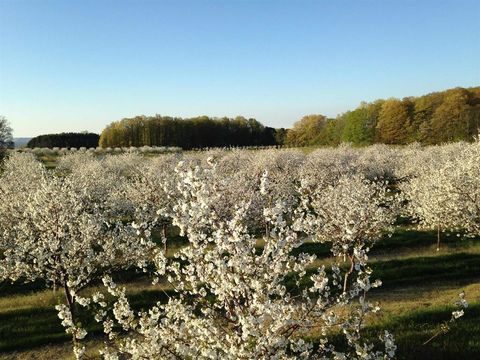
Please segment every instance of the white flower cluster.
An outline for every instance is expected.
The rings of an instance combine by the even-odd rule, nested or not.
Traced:
[[[480,236],[480,141],[472,144],[457,144],[421,149],[416,148],[410,152],[403,165],[399,167],[399,172],[405,176],[405,180],[400,183],[399,187],[403,195],[408,202],[406,209],[406,214],[411,216],[417,220],[420,227],[437,230],[438,234],[437,251],[440,245],[440,232],[445,231],[461,233],[472,236]]]
[[[159,216],[170,216],[173,223],[187,236],[189,245],[177,251],[173,258],[167,258],[163,252],[157,253],[155,262],[158,268],[156,276],[172,286],[174,293],[166,302],[160,302],[147,311],[134,312],[125,295],[125,289],[119,289],[110,278],[103,279],[109,292],[118,299],[108,312],[102,305],[97,319],[103,322],[105,331],[116,345],[107,347],[101,352],[105,358],[119,358],[125,356],[135,359],[145,358],[184,359],[300,359],[386,359],[395,357],[395,346],[391,334],[385,333],[382,337],[385,347],[383,351],[375,350],[372,345],[362,342],[361,331],[365,316],[379,308],[365,299],[367,291],[380,283],[370,281],[370,270],[365,267],[367,247],[360,244],[362,236],[356,237],[357,245],[351,255],[362,260],[351,269],[343,269],[340,259],[329,271],[324,266],[311,273],[316,256],[306,254],[292,255],[292,251],[305,243],[306,238],[299,235],[308,229],[295,230],[291,227],[293,212],[286,201],[277,201],[270,207],[265,207],[262,215],[271,230],[262,240],[263,248],[258,250],[258,241],[248,230],[248,212],[253,197],[237,203],[230,216],[219,213],[217,203],[226,194],[220,193],[216,181],[218,169],[211,159],[202,165],[182,162],[175,169],[179,180],[172,196],[175,202],[169,211],[158,210]],[[333,333],[344,334],[347,348],[337,349],[330,340]],[[266,171],[257,187],[260,197],[267,197],[268,178]],[[303,337],[312,331],[319,332],[319,341],[315,344],[305,341]],[[346,270],[353,280],[345,292],[343,277]],[[351,187],[358,187],[357,179],[352,179]],[[347,190],[347,180],[343,179],[343,190]],[[115,328],[122,328],[122,333],[114,333]],[[378,227],[387,223],[378,221]]]
[[[469,235],[480,235],[480,143],[421,148],[415,145],[404,148],[393,148],[380,145],[361,149],[342,146],[337,149],[319,149],[307,155],[297,150],[221,151],[171,154],[148,159],[132,151],[110,157],[81,151],[61,157],[57,169],[48,172],[30,153],[11,153],[0,173],[0,279],[31,281],[42,278],[48,285],[65,289],[66,304],[57,307],[62,323],[74,341],[74,353],[77,358],[84,357],[85,349],[80,343],[87,334],[78,320],[78,309],[87,307],[95,311],[95,320],[101,323],[108,340],[101,353],[104,358],[221,359],[389,359],[394,357],[396,348],[391,334],[384,332],[381,337],[384,347],[378,350],[362,338],[366,315],[380,311],[378,306],[367,301],[368,290],[382,285],[379,280],[372,281],[368,260],[369,250],[380,237],[389,234],[405,200],[404,213],[413,217],[424,227],[461,231]],[[124,288],[116,285],[108,274],[132,266],[154,268],[153,282],[173,289],[166,293],[167,299],[141,311],[133,310]],[[301,251],[302,244],[313,242],[328,243],[334,256],[328,263]],[[81,291],[101,276],[114,303],[109,305],[106,294],[96,292],[88,298]],[[177,227],[189,244],[167,251],[168,230]],[[453,320],[462,316],[467,302],[461,297],[460,308],[452,313]],[[153,244],[153,234],[160,229],[163,244]],[[316,342],[306,341],[314,333]],[[341,336],[345,340],[331,342]]]
[[[58,176],[48,172],[30,154],[12,154],[7,161],[3,172],[0,177],[0,191],[2,198],[0,205],[0,280],[25,281],[43,280],[48,286],[64,288],[68,306],[58,307],[59,315],[63,324],[75,339],[81,339],[87,334],[76,321],[75,310],[75,303],[86,307],[89,301],[78,296],[79,292],[104,273],[133,266],[145,266],[149,257],[149,253],[153,253],[153,242],[139,242],[133,228],[110,216],[112,212],[108,210],[108,193],[113,187],[110,182],[92,183],[88,177],[77,177],[75,172]]]

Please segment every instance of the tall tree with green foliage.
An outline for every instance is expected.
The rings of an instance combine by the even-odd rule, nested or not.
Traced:
[[[372,103],[362,102],[358,108],[341,115],[345,124],[341,137],[342,141],[362,146],[371,144],[375,142],[376,128],[380,111],[381,111],[383,100],[378,100]]]
[[[338,146],[342,141],[341,136],[344,130],[346,124],[343,118],[339,117],[335,119],[327,119],[327,123],[322,131],[322,135],[318,138],[320,141],[319,145]]]
[[[94,133],[90,133],[86,131],[81,133],[66,133],[52,134],[40,135],[29,140],[27,147],[32,148],[36,147],[43,148],[52,148],[56,147],[65,148],[78,148],[82,147],[89,148],[94,148],[98,146],[99,139],[99,135]]]
[[[275,129],[266,127],[253,118],[247,119],[241,116],[234,118],[212,118],[205,116],[186,119],[157,115],[152,117],[140,116],[120,120],[112,123],[103,130],[99,142],[101,147],[126,147],[157,146],[176,146],[186,149],[210,147],[241,146],[276,145],[275,134]]]
[[[373,131],[367,127],[367,118],[366,109],[360,107],[352,111],[345,112],[341,117],[345,120],[345,126],[344,130],[342,134],[342,141],[348,142],[357,145],[363,145],[370,144],[373,140],[374,131]]]

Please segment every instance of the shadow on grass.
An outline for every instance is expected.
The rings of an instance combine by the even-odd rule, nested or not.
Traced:
[[[465,318],[459,320],[458,330],[452,329],[451,336],[459,341],[442,340],[431,344],[427,351],[417,346],[420,338],[424,339],[432,330],[432,325],[449,318],[451,310],[445,309],[415,313],[400,319],[391,319],[384,327],[396,332],[399,346],[405,359],[459,359],[465,357],[452,357],[458,350],[468,358],[476,358],[469,355],[471,351],[480,351],[480,309],[478,304],[467,311]],[[463,282],[480,277],[480,254],[457,253],[448,255],[438,255],[430,257],[415,257],[403,259],[372,262],[373,279],[379,278],[384,283],[380,290],[398,287],[428,285],[435,282]],[[69,336],[65,334],[54,308],[38,308],[15,310],[0,313],[0,352],[26,349],[53,343],[69,341]],[[430,233],[406,231],[378,243],[377,247],[383,251],[395,249],[402,246],[409,247],[430,244],[435,235]],[[152,289],[129,296],[134,310],[147,309],[158,301],[165,302],[170,294]],[[44,284],[40,282],[29,284],[0,284],[0,296],[29,293],[44,288]],[[323,257],[330,254],[327,244],[315,244],[309,243],[296,250],[300,252],[309,252]],[[144,278],[145,274],[132,270],[116,273],[114,277],[119,282],[133,281]],[[100,326],[92,321],[93,316],[85,313],[84,317],[86,326],[93,337],[103,334]],[[298,291],[292,277],[287,278],[286,285],[293,292]],[[411,347],[417,356],[405,357]],[[456,240],[446,244],[446,246],[459,246]],[[301,286],[308,286],[309,282],[305,280]],[[431,358],[424,354],[437,354]],[[472,335],[473,330],[477,331],[477,335]]]
[[[467,283],[473,279],[477,279],[480,275],[480,254],[456,253],[456,254],[427,257],[418,257],[395,260],[377,261],[370,263],[373,273],[371,276],[372,281],[379,278],[382,282],[382,286],[378,290],[373,288],[372,292],[386,290],[397,287],[408,286],[416,286],[429,285],[436,282],[454,282],[460,284]],[[295,282],[295,275],[293,273],[286,277],[285,284],[289,290],[296,294],[306,287],[314,284],[307,278],[311,275],[315,273],[318,269],[309,269],[307,272],[307,277],[302,280],[300,288],[296,287]]]
[[[37,307],[39,308],[22,309],[0,312],[0,352],[15,351],[25,350],[39,346],[56,343],[67,342],[72,338],[65,331],[54,307]],[[166,302],[169,296],[173,295],[171,291],[156,291],[142,291],[133,295],[128,296],[132,307],[135,311],[146,310],[158,302]],[[103,336],[103,330],[100,324],[95,322],[93,313],[77,306],[76,311],[80,318],[80,321],[89,333],[89,337],[96,336],[94,337]]]
[[[480,276],[480,254],[458,253],[454,254],[429,257],[420,257],[397,260],[379,261],[371,263],[373,271],[373,278],[377,278],[381,279],[383,284],[382,288],[408,285],[415,286],[429,284],[436,281],[455,281],[464,282],[476,278]]]
[[[385,237],[374,244],[372,248],[372,254],[388,253],[392,250],[402,250],[415,249],[429,247],[436,247],[437,239],[437,235],[436,231],[422,231],[411,229],[404,229],[400,228],[390,237]],[[471,246],[480,245],[480,238],[473,238],[459,237],[455,234],[442,234],[441,243],[441,248],[446,249],[459,249],[471,247]]]
[[[373,245],[370,254],[375,255],[395,254],[395,251],[412,251],[432,247],[436,247],[437,241],[437,236],[436,231],[423,231],[399,228],[392,236],[385,236]],[[442,234],[441,248],[445,250],[454,249],[460,250],[475,246],[480,246],[480,238],[472,238],[458,237],[454,234]],[[297,255],[302,252],[315,255],[319,258],[325,258],[333,256],[330,250],[331,244],[327,243],[321,243],[307,242],[292,251],[292,255]],[[258,255],[262,252],[262,247],[258,245],[257,250]],[[436,254],[433,250],[431,254]]]
[[[386,329],[394,335],[397,350],[395,358],[401,360],[444,360],[477,359],[480,352],[480,303],[474,303],[468,308],[463,317],[450,324],[448,332],[443,333],[425,345],[423,344],[440,330],[440,326],[451,318],[452,307],[440,307],[424,310],[419,310],[403,316],[391,316],[383,318],[373,326],[368,326],[362,330],[362,342],[374,344],[376,350],[381,350],[385,347],[379,339]],[[330,340],[338,352],[346,349],[346,340],[339,332],[330,336]],[[316,347],[320,339],[315,337],[307,337]]]
[[[57,315],[57,311],[53,308],[39,308],[11,311],[0,314],[0,351],[7,351],[20,350],[48,344],[68,341],[71,338],[65,332]]]
[[[367,337],[374,339],[383,329],[387,329],[395,335],[398,359],[411,360],[446,360],[469,359],[478,359],[480,352],[480,302],[471,305],[465,311],[465,315],[450,325],[450,330],[445,334],[440,335],[427,344],[423,345],[428,339],[440,330],[440,325],[451,318],[452,307],[439,307],[432,309],[416,311],[404,316],[385,319],[375,327],[366,328]]]

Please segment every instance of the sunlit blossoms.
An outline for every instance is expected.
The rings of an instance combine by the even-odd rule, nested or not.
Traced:
[[[59,315],[67,329],[77,339],[84,338],[84,330],[76,328],[74,303],[80,300],[77,293],[102,273],[131,266],[144,267],[148,260],[148,254],[153,244],[139,241],[132,228],[117,221],[111,221],[102,207],[98,207],[96,202],[92,202],[88,190],[79,187],[74,176],[59,177],[49,174],[23,155],[20,158],[12,157],[7,164],[7,170],[17,165],[16,174],[29,174],[29,170],[24,165],[33,166],[33,175],[23,181],[30,181],[30,189],[23,194],[11,190],[11,181],[6,181],[10,174],[10,170],[6,171],[0,179],[2,202],[0,207],[1,229],[0,246],[2,250],[0,257],[0,279],[28,281],[41,280],[48,286],[64,289],[68,307],[58,306]],[[22,190],[22,184],[20,180],[18,190]]]
[[[382,284],[369,265],[369,254],[377,241],[392,233],[399,215],[408,215],[422,228],[454,231],[472,236],[480,235],[480,146],[476,143],[424,148],[414,145],[400,149],[383,146],[356,148],[344,145],[336,149],[320,149],[308,154],[296,150],[214,151],[148,157],[132,152],[105,156],[81,151],[59,158],[56,169],[48,170],[32,155],[13,153],[3,165],[0,175],[0,278],[12,281],[43,281],[49,287],[63,290],[66,301],[57,305],[59,321],[72,338],[74,355],[83,359],[88,352],[89,333],[80,320],[88,316],[103,329],[101,357],[111,359],[389,359],[395,357],[396,347],[393,335],[383,329],[378,331],[377,341],[365,337],[364,329],[372,315],[380,311],[379,305],[368,300],[368,292]],[[143,273],[143,279],[161,294],[151,302],[138,306],[130,295],[129,284],[120,283],[122,271],[130,268]],[[332,256],[321,259],[305,250],[314,242],[326,243]],[[451,317],[452,322],[462,317],[468,304],[462,292]],[[166,248],[179,233],[182,242]]]
[[[412,164],[412,159],[406,162],[406,166],[411,174],[400,186],[401,191],[408,202],[406,208],[407,214],[417,220],[420,227],[437,230],[437,249],[439,251],[442,231],[463,232],[472,235],[478,235],[480,227],[480,167],[478,159],[480,154],[479,142],[473,144],[460,146],[458,144],[446,146],[442,153],[442,148],[436,148],[420,151],[412,155],[422,160],[417,162],[424,165],[417,169]],[[430,163],[426,163],[425,156],[434,158]]]
[[[353,280],[347,292],[343,289],[344,270],[336,263],[329,271],[323,266],[311,272],[316,257],[302,253],[293,257],[292,252],[306,240],[290,227],[285,215],[293,212],[281,201],[264,210],[263,215],[271,230],[268,236],[262,237],[263,249],[258,251],[256,238],[249,234],[244,220],[249,203],[239,203],[228,220],[216,214],[215,203],[220,195],[211,180],[215,172],[215,164],[203,167],[180,164],[177,170],[180,180],[178,185],[177,202],[173,208],[172,221],[188,237],[189,245],[179,250],[171,260],[158,252],[156,260],[156,276],[158,282],[167,282],[174,288],[174,295],[169,296],[167,301],[158,303],[149,310],[138,313],[133,311],[123,289],[115,285],[109,277],[104,279],[108,291],[118,299],[110,311],[99,305],[105,332],[116,341],[116,347],[108,346],[101,352],[107,358],[126,356],[136,359],[145,358],[254,359],[342,358],[357,359],[385,359],[394,357],[395,349],[392,336],[386,331],[381,337],[384,343],[384,350],[376,350],[361,340],[362,321],[368,313],[378,311],[378,307],[368,302],[365,297],[367,291],[379,284],[370,282],[369,272],[362,267],[355,267],[351,274]],[[345,337],[347,348],[337,349],[329,340],[333,330]],[[314,330],[320,334],[319,342],[311,343],[301,337]],[[131,335],[126,337],[114,332],[114,324]]]

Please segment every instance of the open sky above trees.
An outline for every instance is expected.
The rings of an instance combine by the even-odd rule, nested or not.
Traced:
[[[436,1],[247,1],[143,1],[141,6],[135,1],[31,1],[0,1],[0,113],[8,118],[16,136],[33,136],[41,134],[87,130],[99,133],[107,124],[125,117],[160,114],[186,118],[203,115],[254,118],[271,127],[289,127],[306,114],[322,114],[330,118],[357,107],[361,101],[369,102],[380,98],[417,96],[458,86],[471,87],[480,84],[480,52],[478,18],[480,3],[474,0]]]
[[[205,116],[190,118],[171,117],[158,115],[152,116],[138,116],[113,122],[103,129],[100,135],[87,133],[67,133],[43,135],[32,138],[28,143],[27,147],[76,147],[94,148],[98,146],[105,148],[157,146],[178,147],[184,149],[192,149],[210,147],[264,146],[283,145],[294,147],[317,146],[333,146],[348,142],[356,147],[379,143],[402,145],[416,142],[424,144],[439,144],[458,141],[474,141],[480,134],[480,87],[464,88],[457,87],[440,92],[434,92],[418,97],[379,99],[372,102],[363,102],[356,108],[345,112],[334,118],[328,118],[321,114],[312,114],[304,116],[289,129],[268,127],[253,118],[247,119],[240,116],[233,118],[213,118]]]

